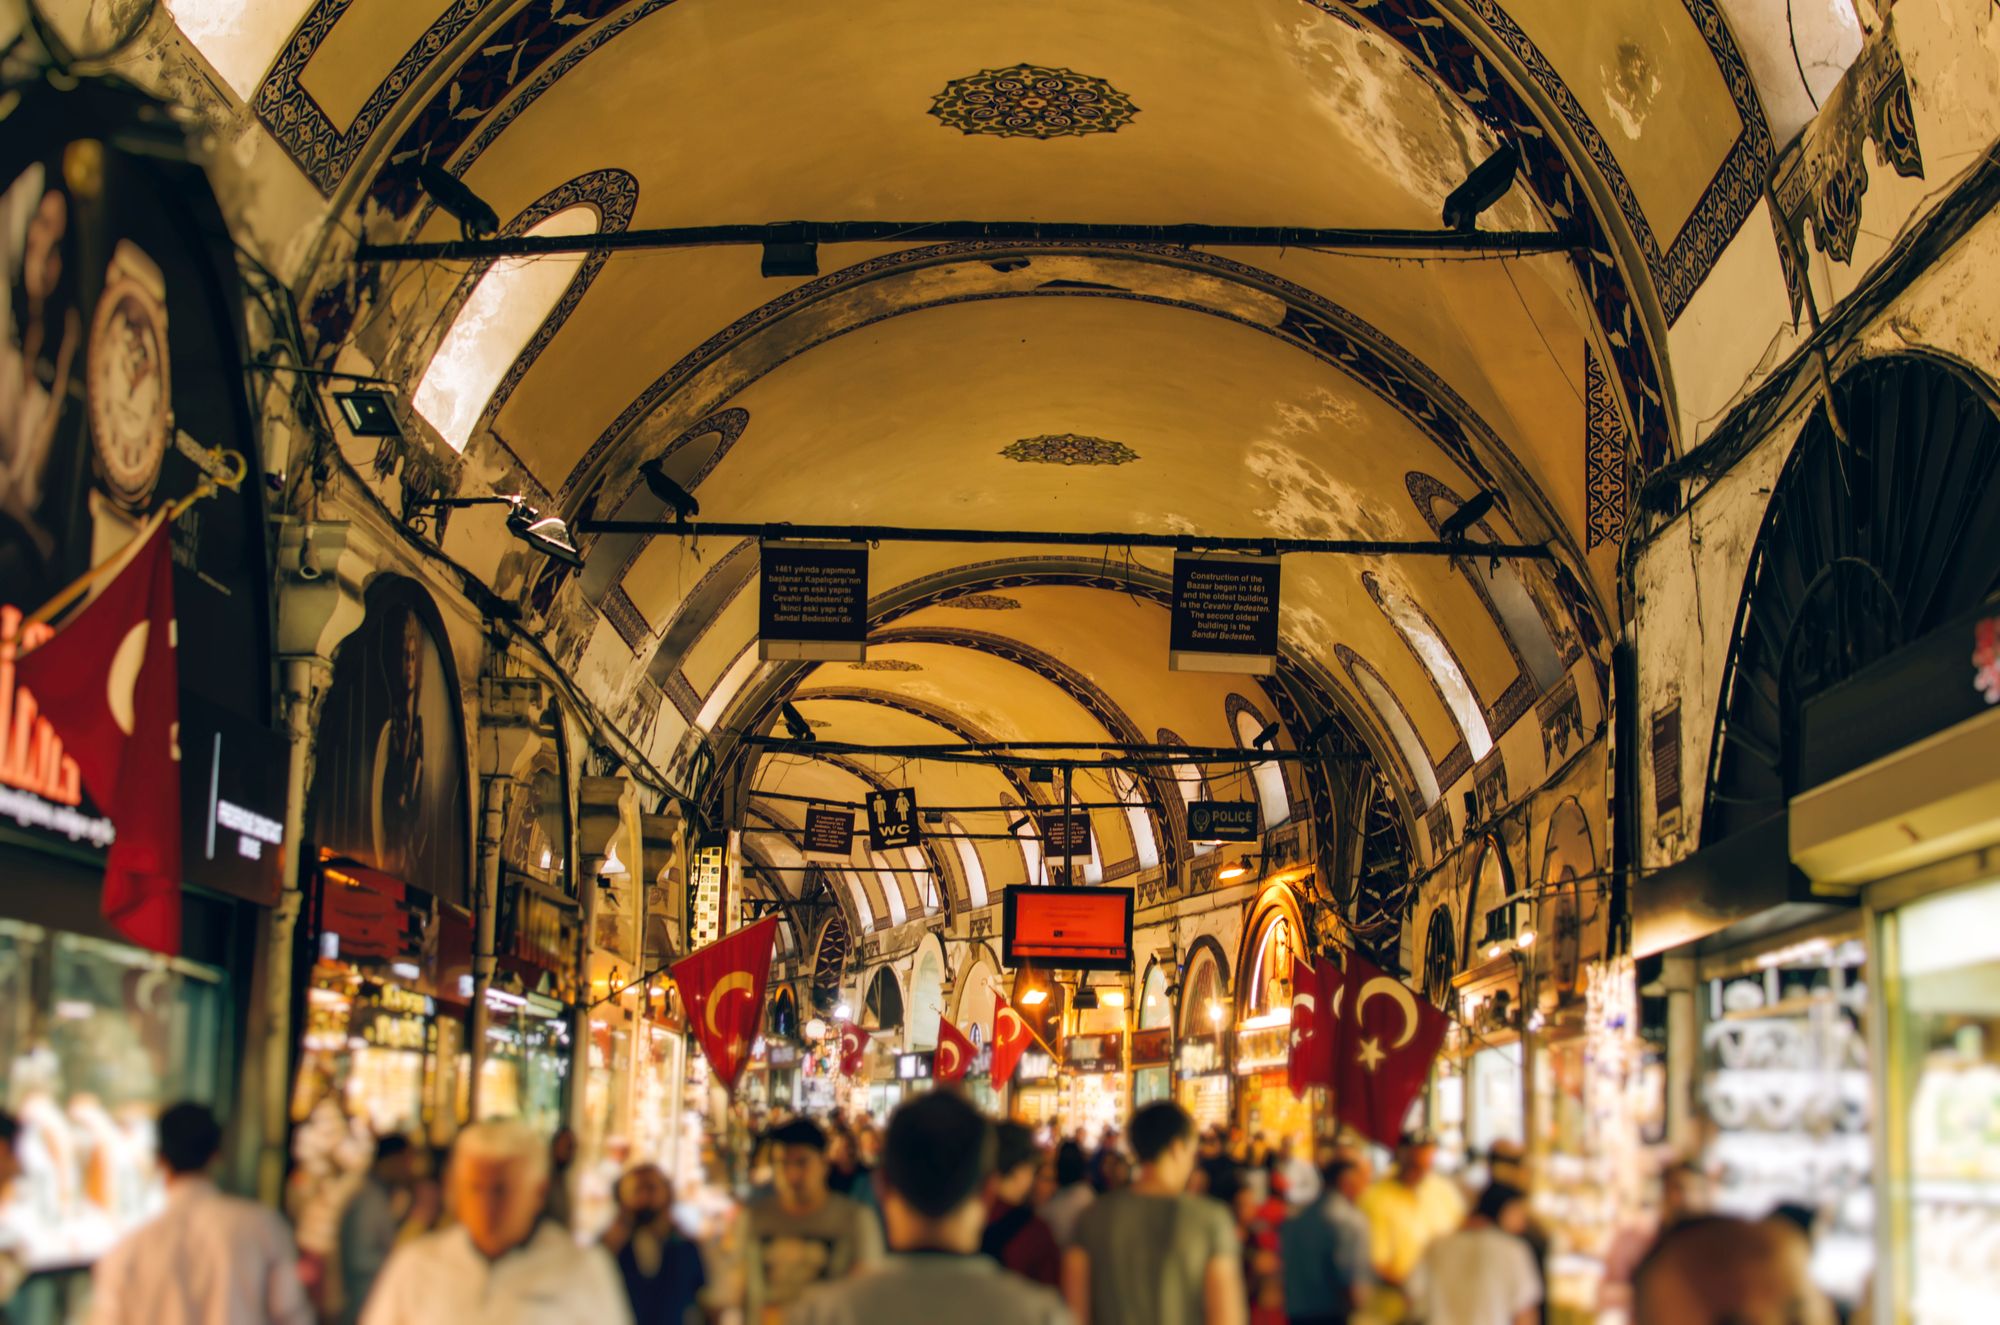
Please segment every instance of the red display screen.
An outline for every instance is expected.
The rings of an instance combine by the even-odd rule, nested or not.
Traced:
[[[1011,966],[1031,961],[1054,968],[1081,970],[1128,970],[1132,960],[1132,891],[1122,888],[1014,886],[1005,891],[1003,905],[1003,961]]]

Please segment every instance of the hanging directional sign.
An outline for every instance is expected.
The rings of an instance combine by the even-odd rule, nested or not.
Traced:
[[[766,542],[761,545],[759,649],[760,660],[862,661],[866,655],[868,554],[864,544],[801,542]]]
[[[1090,858],[1092,854],[1090,817],[1087,811],[1075,810],[1068,811],[1050,810],[1036,814],[1039,832],[1043,840],[1045,858],[1051,862]]]
[[[913,792],[907,788],[869,793],[866,801],[871,848],[877,852],[919,845],[922,839],[919,812]]]
[[[851,861],[855,819],[853,810],[812,807],[805,812],[804,852],[808,859],[844,862]]]
[[[1182,554],[1175,557],[1169,664],[1171,669],[1266,675],[1275,673],[1279,623],[1280,573],[1278,557],[1213,554]]]
[[[1259,839],[1257,805],[1252,801],[1195,801],[1188,806],[1188,836],[1192,842],[1251,842]]]

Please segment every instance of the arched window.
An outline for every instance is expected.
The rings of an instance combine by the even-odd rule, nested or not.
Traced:
[[[1450,647],[1422,611],[1401,588],[1370,572],[1363,574],[1364,584],[1433,680],[1456,721],[1474,761],[1482,759],[1492,750],[1493,742],[1481,705]]]
[[[1400,750],[1426,806],[1435,803],[1441,793],[1434,768],[1428,754],[1401,705],[1378,674],[1364,661],[1342,646],[1339,652],[1351,676]]]
[[[1192,956],[1182,998],[1182,1035],[1218,1034],[1230,1021],[1230,1008],[1225,973],[1219,960],[1208,947],[1199,947]]]
[[[872,928],[874,921],[872,907],[863,882],[859,874],[852,870],[842,869],[838,874],[846,884],[855,905],[858,923],[864,929]]]
[[[943,965],[935,946],[927,946],[919,958],[912,978],[907,1008],[908,1047],[913,1050],[934,1049],[938,1040],[938,1028],[942,1010]]]
[[[1129,804],[1124,811],[1133,840],[1137,862],[1141,869],[1155,868],[1160,862],[1159,852],[1151,818],[1147,810],[1131,803],[1140,799],[1136,782],[1124,770],[1112,769],[1109,779],[1118,799]]]
[[[1296,939],[1288,918],[1280,914],[1271,918],[1258,942],[1252,964],[1247,988],[1248,1004],[1242,1011],[1245,1019],[1290,1008],[1292,964],[1296,951]]]
[[[181,31],[244,103],[251,102],[278,54],[311,7],[313,0],[266,0],[247,6],[240,0],[167,0],[166,8]]]
[[[964,836],[957,836],[952,839],[960,865],[967,893],[967,907],[974,908],[985,906],[989,900],[985,871],[974,841]],[[952,832],[962,834],[966,830],[955,820],[950,820]]]
[[[479,279],[434,354],[412,398],[413,406],[455,451],[463,451],[496,387],[552,310],[588,255],[574,253],[495,261]],[[599,228],[598,212],[590,206],[574,206],[555,213],[526,231],[528,236],[590,234]]]
[[[871,851],[869,856],[883,890],[892,925],[903,924],[907,919],[907,908],[900,882],[891,862],[879,853]]]
[[[865,1002],[865,1024],[876,1030],[889,1031],[900,1028],[904,1023],[905,1011],[900,989],[888,968],[878,966],[868,986]]]
[[[1565,672],[1561,650],[1541,605],[1537,603],[1534,589],[1515,560],[1470,556],[1454,558],[1453,564],[1473,582],[1537,691],[1546,691],[1560,681]],[[1462,501],[1450,487],[1427,474],[1414,471],[1405,477],[1410,495],[1434,530],[1461,507]],[[1475,522],[1467,534],[1482,541],[1506,541],[1510,531],[1503,533],[1491,515]]]
[[[1199,766],[1191,762],[1174,764],[1170,767],[1185,805],[1191,805],[1203,798],[1205,789],[1202,772]],[[1186,742],[1170,729],[1160,728],[1157,737],[1160,744],[1170,746],[1186,746]],[[1204,855],[1217,849],[1218,843],[1191,843],[1192,854],[1196,856]]]
[[[921,850],[914,847],[906,847],[902,853],[904,866],[912,871],[911,877],[921,906],[933,913],[942,911],[940,881],[930,867],[930,863]]]
[[[1263,826],[1267,830],[1288,821],[1291,816],[1290,802],[1282,771],[1274,760],[1252,765],[1251,771],[1259,802]],[[1247,750],[1252,748],[1264,725],[1255,712],[1245,708],[1238,708],[1233,717],[1239,747]]]
[[[1046,885],[1049,881],[1037,828],[1032,813],[1025,809],[1016,810],[1009,801],[1009,812],[1015,815],[1013,831],[1019,841],[1023,855],[1026,881],[1032,885]]]
[[[1156,962],[1147,973],[1141,995],[1137,1021],[1138,1030],[1166,1028],[1172,1024],[1172,1011],[1168,994],[1165,967]]]

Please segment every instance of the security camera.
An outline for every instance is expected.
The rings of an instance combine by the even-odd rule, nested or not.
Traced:
[[[319,553],[313,538],[313,526],[305,525],[301,532],[297,577],[305,581],[315,581],[325,574]]]
[[[641,465],[639,471],[651,493],[674,512],[676,521],[683,523],[700,513],[697,499],[665,473],[661,459],[657,458]]]

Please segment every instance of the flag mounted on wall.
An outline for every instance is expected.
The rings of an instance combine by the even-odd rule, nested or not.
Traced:
[[[716,1077],[731,1092],[747,1063],[760,1030],[778,918],[774,915],[730,934],[676,962],[670,970],[688,1014],[689,1023]]]

